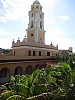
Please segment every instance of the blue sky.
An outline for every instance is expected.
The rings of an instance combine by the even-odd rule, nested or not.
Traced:
[[[46,44],[50,44],[51,42],[56,46],[58,43],[59,49],[68,49],[68,47],[73,47],[73,51],[75,52],[75,10],[75,0],[39,0],[39,1],[43,7],[43,11],[45,15],[44,16],[44,27],[46,32],[45,37],[45,42]],[[0,48],[8,48],[10,49],[12,45],[12,41],[14,38],[16,42],[19,36],[21,42],[26,34],[26,30],[28,26],[29,20],[28,15],[28,11],[30,11],[31,7],[32,3],[33,5],[34,0],[0,0]]]

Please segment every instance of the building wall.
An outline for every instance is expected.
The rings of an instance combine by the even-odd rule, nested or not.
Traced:
[[[28,29],[27,37],[27,41],[31,42],[35,42],[35,30],[33,29],[29,30]]]
[[[39,61],[23,61],[23,62],[18,61],[18,62],[5,62],[5,63],[0,63],[0,84],[6,83],[5,83],[10,81],[10,76],[14,76],[14,75],[22,75],[23,74],[25,75],[25,74],[29,74],[32,73],[34,70],[36,70],[37,66],[39,66],[39,67],[44,64],[46,61],[40,61],[40,60]],[[2,72],[3,69],[8,69],[9,70],[9,72]],[[2,76],[4,73],[7,73],[6,76]],[[1,75],[1,74],[3,74]],[[20,69],[19,69],[20,68]],[[22,70],[21,69],[22,69]],[[2,77],[1,76],[2,76]]]
[[[4,63],[0,64],[0,70],[4,68],[6,68],[10,69],[10,75],[13,75],[14,77],[16,67],[21,66],[23,70],[23,74],[25,74],[26,70],[26,67],[29,65],[31,65],[33,70],[35,70],[37,64],[41,65],[42,64],[45,62],[39,62],[41,61],[37,62],[39,61],[32,62],[34,61],[30,62],[19,62],[15,63],[17,62],[9,63]]]
[[[45,38],[44,34],[45,35],[44,31],[42,32],[43,31],[39,31],[38,34],[38,43],[44,44],[45,43],[45,39],[44,36]]]
[[[14,56],[20,55],[25,56],[29,56],[29,51],[31,51],[31,56],[33,56],[33,52],[35,51],[35,56],[39,56],[39,50],[41,53],[42,58],[44,55],[44,57],[48,56],[47,53],[48,52],[50,52],[50,56],[54,56],[55,53],[58,53],[58,50],[48,49],[44,48],[30,47],[23,47],[25,48],[21,47],[16,47],[18,48],[13,48],[12,51]],[[14,52],[15,52],[15,53],[14,54]]]
[[[15,47],[26,46],[36,47],[43,48],[55,49],[58,50],[58,48],[54,46],[52,45],[54,44],[50,45],[43,44],[31,42],[25,42],[21,41],[23,42],[12,42],[12,50],[14,46]]]
[[[51,57],[47,56],[42,57],[44,56],[24,56],[20,55],[14,56],[8,56],[4,55],[6,56],[0,56],[0,60],[1,62],[0,63],[5,60],[8,60],[6,61],[11,60],[27,60],[32,59],[30,60],[43,59],[49,59]]]
[[[57,63],[57,60],[50,60],[49,57],[37,57],[39,56],[34,57],[30,57],[26,56],[28,57],[22,56],[0,56],[0,84],[2,84],[10,81],[10,76],[19,75],[26,74],[30,74],[31,73],[39,67],[40,68],[45,68],[46,67],[46,63],[50,62],[49,63],[49,64],[52,63]],[[6,71],[1,71],[4,69],[6,69]]]

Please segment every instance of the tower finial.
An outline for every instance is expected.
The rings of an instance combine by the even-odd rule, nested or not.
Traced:
[[[35,0],[33,4],[39,4],[41,3],[37,0]]]

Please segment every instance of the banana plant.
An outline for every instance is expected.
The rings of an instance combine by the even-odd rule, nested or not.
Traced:
[[[51,100],[57,100],[59,98],[65,98],[63,97],[67,95],[67,91],[69,91],[70,86],[70,82],[71,83],[73,82],[74,84],[71,84],[71,86],[74,85],[75,85],[75,74],[75,69],[73,69],[73,72],[69,65],[65,63],[61,63],[54,67],[47,67],[47,69],[41,69],[41,70],[39,69],[35,70],[32,74],[28,76],[24,75],[20,76],[21,75],[16,75],[14,78],[12,75],[10,82],[10,84],[3,85],[3,87],[0,87],[0,89],[4,89],[5,90],[1,92],[3,93],[0,92],[0,98],[4,98],[0,100],[17,100],[18,97],[18,100],[19,100],[21,96],[22,100],[25,99],[25,100],[30,97],[42,94],[42,93],[46,93],[51,92],[53,97],[52,97],[53,99]],[[39,99],[34,99],[37,100]],[[47,98],[45,99],[47,100]],[[72,79],[72,82],[71,81]],[[53,98],[54,97],[56,98]]]

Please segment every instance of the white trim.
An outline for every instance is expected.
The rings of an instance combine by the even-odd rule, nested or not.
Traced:
[[[30,49],[34,49],[43,50],[47,50],[58,51],[58,50],[53,49],[41,48],[35,47],[25,46],[21,46],[19,47],[14,47],[11,49],[24,49],[25,48]]]
[[[8,62],[0,63],[0,65],[9,64],[13,63],[11,64],[18,63],[22,63],[35,62],[44,62],[53,61],[51,60],[47,59],[49,60],[38,60],[34,61],[36,60],[32,61],[22,61],[12,62]],[[50,56],[49,55],[49,57],[50,57]],[[43,56],[43,58],[44,58],[44,57]],[[33,60],[33,59],[32,58],[32,60]],[[0,70],[1,70],[1,69],[0,68]]]

